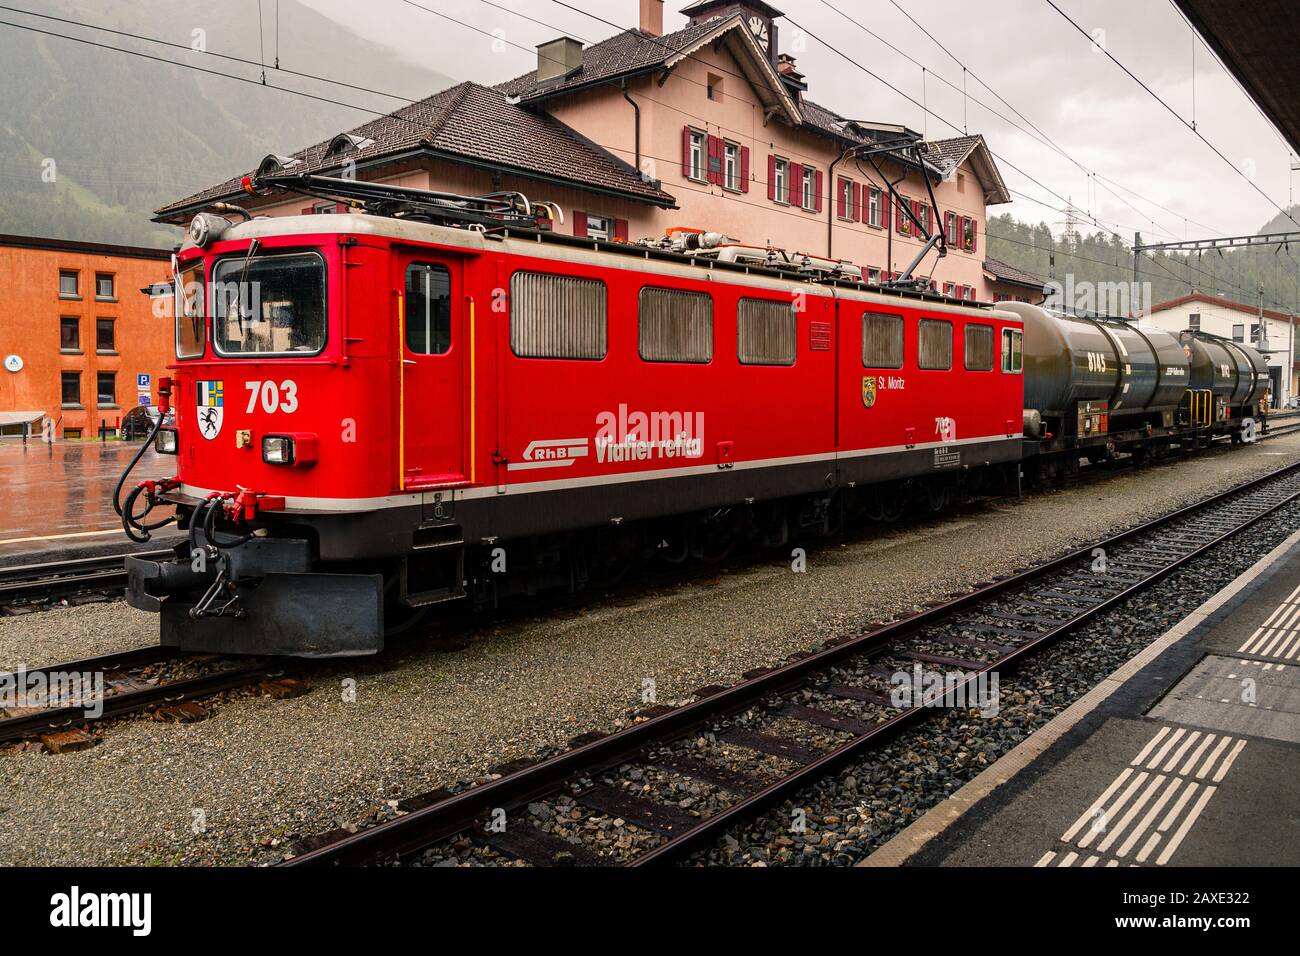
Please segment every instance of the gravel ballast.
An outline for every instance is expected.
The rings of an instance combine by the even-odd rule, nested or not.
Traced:
[[[420,652],[397,659],[312,668],[309,695],[289,700],[244,697],[221,705],[202,723],[171,725],[139,720],[117,723],[93,750],[56,756],[14,749],[0,755],[10,765],[0,821],[0,864],[250,863],[280,858],[288,835],[317,833],[392,812],[391,801],[483,774],[493,765],[561,745],[578,733],[612,727],[640,706],[649,680],[662,704],[687,699],[699,685],[735,682],[743,672],[948,595],[1300,459],[1300,435],[1177,465],[1160,465],[1063,490],[978,505],[922,526],[870,531],[845,544],[809,550],[807,574],[794,574],[783,558],[691,584],[492,628],[455,653]],[[0,655],[5,666],[44,663],[152,643],[157,619],[113,603],[0,619]],[[791,860],[779,858],[789,816],[770,834],[758,822],[752,839],[739,840],[727,862],[753,863],[743,855],[760,847],[771,862],[851,862],[894,832],[883,816],[913,816],[928,797],[924,791],[909,814],[891,813],[889,788],[906,779],[895,772],[877,781],[865,769],[854,782],[853,801],[829,799],[827,813],[861,851],[837,850],[838,836]],[[1067,705],[1090,672],[1109,673],[1112,651],[1126,659],[1146,640],[1126,637],[1113,648],[1099,640],[1096,666],[1079,667],[1075,680],[1013,691]],[[1016,728],[1013,743],[1051,714],[1019,713],[1008,682],[1001,716]],[[847,807],[878,800],[868,828]],[[1135,615],[1135,625],[1154,626],[1155,610]],[[936,784],[934,800],[964,782],[953,776],[952,785]],[[917,733],[935,733],[934,720]],[[1038,660],[1021,671],[1027,680]]]

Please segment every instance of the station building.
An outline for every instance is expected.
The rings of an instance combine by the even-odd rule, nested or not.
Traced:
[[[47,434],[59,439],[95,436],[102,424],[115,430],[123,417],[147,395],[155,402],[158,378],[172,359],[171,317],[155,317],[150,298],[140,290],[169,277],[170,250],[0,235],[0,297],[6,304],[0,326],[0,434],[5,440]]]
[[[1174,333],[1194,329],[1252,346],[1266,358],[1272,380],[1272,407],[1286,407],[1300,392],[1300,355],[1295,326],[1297,317],[1287,313],[1267,309],[1195,290],[1187,295],[1154,305],[1142,321]]]
[[[987,208],[1011,199],[985,138],[975,134],[922,143],[920,164],[895,151],[877,157],[881,173],[851,151],[893,144],[917,134],[901,126],[845,117],[815,102],[794,56],[778,52],[778,11],[761,0],[698,0],[681,10],[690,20],[682,30],[663,32],[663,0],[641,0],[639,25],[590,46],[564,36],[538,46],[536,69],[492,88],[467,81],[294,154],[268,156],[257,173],[310,172],[462,194],[515,190],[560,205],[566,230],[580,236],[623,241],[662,237],[673,226],[720,232],[747,244],[854,262],[873,282],[903,272],[924,244],[880,177],[889,177],[919,220],[944,233],[949,252],[942,260],[932,250],[913,272],[954,297],[992,301],[996,294],[1028,295],[1023,287],[1007,293],[985,264]],[[334,203],[248,196],[241,189],[242,175],[158,210],[158,221],[181,224],[215,200],[239,202],[260,216],[336,212]],[[836,98],[852,103],[854,92],[844,88]]]

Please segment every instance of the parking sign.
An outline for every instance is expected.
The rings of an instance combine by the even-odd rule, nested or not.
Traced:
[[[146,373],[137,374],[137,384],[139,390],[149,390],[151,383],[151,375]]]

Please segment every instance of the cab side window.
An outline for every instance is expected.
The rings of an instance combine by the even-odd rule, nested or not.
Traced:
[[[424,263],[414,263],[407,267],[405,287],[405,333],[407,349],[416,354],[445,354],[451,348],[451,284],[450,273],[444,266]]]

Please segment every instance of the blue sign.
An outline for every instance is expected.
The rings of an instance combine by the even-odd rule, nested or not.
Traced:
[[[137,384],[139,389],[149,389],[151,384],[151,378],[150,374],[137,374]]]
[[[138,396],[138,401],[140,405],[145,406],[151,405],[151,395],[143,393]]]

